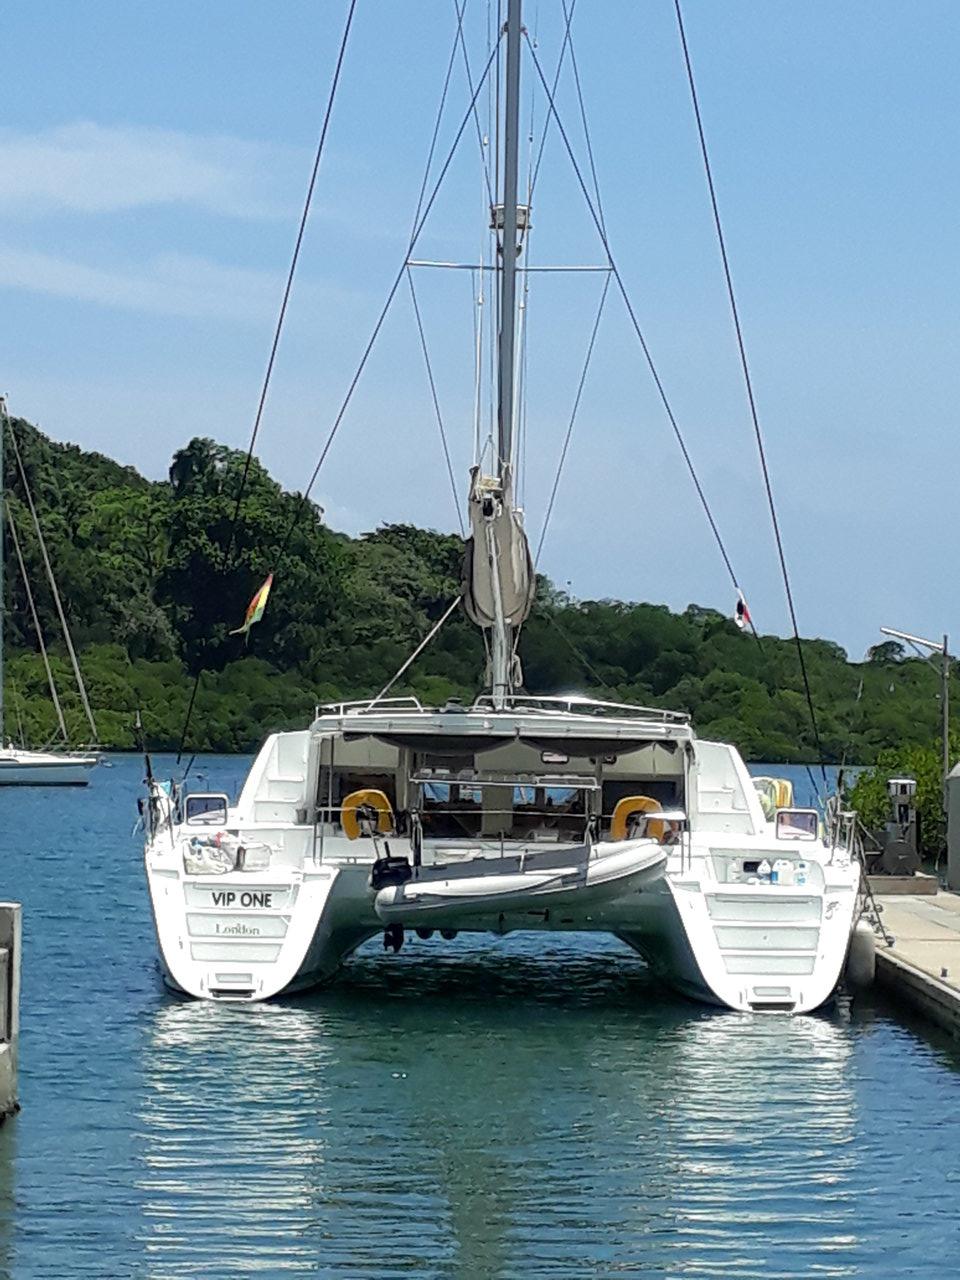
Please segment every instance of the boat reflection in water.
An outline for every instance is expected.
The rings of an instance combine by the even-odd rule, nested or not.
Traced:
[[[332,1045],[324,1042],[322,1022],[304,1010],[265,1005],[240,1011],[229,1007],[177,1003],[159,1009],[146,1044],[143,1105],[141,1110],[143,1243],[152,1276],[178,1275],[177,1266],[220,1274],[250,1270],[305,1266],[315,1253],[310,1231],[319,1178],[326,1093],[323,1082]]]
[[[301,1271],[327,1276],[418,1276],[578,1275],[625,1267],[642,1274],[799,1275],[816,1255],[819,1275],[848,1275],[858,1246],[854,1189],[858,1167],[855,1106],[847,1069],[853,1046],[842,1018],[759,1018],[664,1001],[642,966],[615,943],[599,954],[571,939],[546,952],[511,938],[499,948],[414,946],[387,968],[369,950],[355,957],[337,988],[295,1006],[180,1004],[160,1008],[145,1046],[141,1144],[142,1244],[147,1275]]]

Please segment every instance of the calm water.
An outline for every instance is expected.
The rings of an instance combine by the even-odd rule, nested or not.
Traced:
[[[397,957],[366,949],[331,991],[285,1004],[240,1008],[178,1002],[161,989],[137,842],[129,836],[140,766],[120,759],[85,791],[0,791],[4,894],[24,902],[25,946],[22,1035],[22,1113],[0,1130],[0,1274],[16,1277],[211,1277],[307,1275],[336,1278],[722,1277],[949,1276],[960,1266],[960,1076],[952,1053],[868,1003],[794,1021],[711,1012],[664,995],[634,956],[604,939],[415,942]],[[211,784],[234,786],[244,762],[220,760],[208,765]]]

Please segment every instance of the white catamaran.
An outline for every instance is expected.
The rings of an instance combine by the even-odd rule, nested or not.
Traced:
[[[518,262],[524,251],[530,209],[518,203],[517,159],[522,3],[509,0],[502,41],[503,124],[497,202],[491,210],[499,294],[495,455],[492,465],[472,471],[462,602],[489,640],[488,692],[472,704],[429,709],[413,698],[386,698],[322,707],[307,730],[270,735],[258,755],[235,805],[223,793],[189,793],[150,778],[145,806],[146,873],[166,980],[194,998],[258,1000],[325,981],[362,942],[380,934],[386,949],[400,950],[408,932],[450,938],[459,931],[594,931],[612,933],[637,950],[668,983],[691,996],[739,1010],[813,1011],[832,995],[842,975],[858,908],[861,869],[853,853],[853,823],[842,814],[825,836],[816,811],[758,791],[734,746],[699,740],[685,714],[574,697],[538,697],[521,692],[516,636],[531,607],[535,577],[513,485]]]
[[[3,478],[4,448],[8,431],[16,449],[16,442],[4,399],[0,396],[0,785],[36,786],[40,785],[79,786],[88,784],[91,769],[99,762],[98,754],[89,751],[51,750],[32,750],[8,741],[4,732],[5,706],[3,681],[5,621],[4,590],[4,530],[8,527],[21,574],[28,605],[44,665],[52,699],[64,744],[68,741],[67,729],[42,634],[31,588],[27,576],[16,527],[6,505]],[[36,524],[35,528],[64,630],[65,638],[77,678],[83,704],[95,738],[96,730],[49,562],[32,499],[27,490],[27,501]]]

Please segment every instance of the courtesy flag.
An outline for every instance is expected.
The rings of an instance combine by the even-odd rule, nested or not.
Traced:
[[[745,626],[749,625],[752,621],[743,593],[738,591],[738,600],[736,606],[734,619],[735,623],[739,629],[743,630]]]
[[[268,600],[273,580],[273,574],[271,573],[253,597],[247,609],[243,625],[239,628],[231,631],[230,635],[242,634],[247,636],[252,626],[261,620]]]

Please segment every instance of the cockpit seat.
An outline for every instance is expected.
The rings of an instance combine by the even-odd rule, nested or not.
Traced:
[[[613,842],[627,839],[631,824],[631,820],[640,814],[654,813],[662,810],[661,803],[649,796],[638,795],[623,797],[616,805],[611,819],[610,838]],[[645,834],[655,840],[662,841],[666,830],[666,822],[652,820],[647,822]]]
[[[377,831],[382,834],[388,834],[394,831],[395,827],[394,813],[390,802],[384,791],[374,788],[364,788],[352,792],[343,800],[341,808],[341,824],[344,832],[350,840],[357,839],[361,834],[361,815],[358,811],[363,809],[376,814]]]

